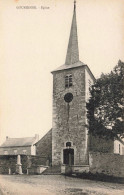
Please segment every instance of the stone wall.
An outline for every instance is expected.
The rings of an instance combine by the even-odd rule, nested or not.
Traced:
[[[33,166],[45,165],[44,164],[45,158],[44,157],[36,156],[27,156],[28,162],[28,166],[29,168]]]
[[[15,174],[16,172],[17,156],[18,155],[0,155],[0,174],[9,174],[9,167],[11,170],[11,174]],[[42,165],[43,165],[44,161],[44,158],[43,157],[35,156],[31,156],[21,155],[21,156],[22,172],[25,173],[27,173],[27,168],[37,168],[37,166]]]
[[[9,167],[11,170],[11,174],[17,173],[16,172],[17,156],[18,155],[0,155],[0,174],[9,174]],[[23,173],[26,173],[27,172],[28,160],[27,156],[23,155],[22,154],[21,159]]]
[[[98,136],[94,136],[90,135],[89,138],[89,150],[93,152],[100,152],[109,153],[113,153],[114,151],[114,140],[110,139],[100,138]]]
[[[4,156],[0,155],[0,174],[9,174],[9,168],[10,168],[12,173],[15,173],[16,171],[17,156],[13,155],[14,156],[10,155],[12,156]]]
[[[92,152],[92,153],[90,152],[89,156],[89,160],[90,172],[94,174],[96,173],[100,173],[111,176],[118,177],[124,177],[124,155],[115,154],[109,153],[102,153],[96,152],[98,153]]]
[[[40,157],[42,157],[43,161],[42,163],[44,163],[41,165],[50,165],[52,162],[52,128],[49,132],[36,143],[36,155]]]

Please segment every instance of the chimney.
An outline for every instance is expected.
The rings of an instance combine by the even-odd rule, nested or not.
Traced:
[[[36,141],[39,141],[39,134],[35,134]]]

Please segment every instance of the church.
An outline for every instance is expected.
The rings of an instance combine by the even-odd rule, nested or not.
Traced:
[[[88,135],[88,130],[87,125],[88,125],[86,105],[90,96],[89,89],[91,85],[95,82],[95,78],[87,65],[80,61],[79,57],[78,38],[76,16],[76,1],[74,1],[74,5],[72,21],[70,33],[68,46],[66,56],[65,63],[52,72],[53,78],[53,87],[52,128],[43,138],[36,143],[36,147],[37,149],[36,154],[40,156],[46,156],[47,161],[49,158],[50,165],[52,164],[53,167],[59,167],[59,171],[62,173],[73,172],[82,172],[90,170],[90,152],[100,152],[112,154],[114,153],[123,155],[118,151],[122,151],[124,144],[121,140],[116,140],[116,144],[113,140],[108,140],[100,139],[97,137],[93,137]]]
[[[65,64],[57,68],[56,70],[52,71],[53,77],[53,100],[52,133],[52,165],[56,165],[67,164],[73,165],[77,167],[83,165],[88,165],[88,134],[86,126],[87,122],[86,109],[86,103],[89,97],[89,87],[94,83],[95,79],[93,75],[88,66],[79,60],[78,37],[77,31],[76,14],[76,2],[74,2],[74,6],[73,15],[67,52],[66,57]]]
[[[8,160],[9,157],[15,158],[17,155],[21,155],[23,163],[21,164],[28,163],[24,166],[27,167],[29,174],[30,170],[39,174],[44,173],[45,168],[45,174],[61,173],[64,174],[90,172],[94,174],[97,172],[118,177],[124,176],[123,161],[124,163],[124,142],[121,140],[108,139],[107,141],[104,139],[88,135],[88,125],[86,105],[90,96],[89,88],[95,82],[95,78],[87,65],[80,61],[79,57],[78,38],[76,16],[76,1],[74,1],[73,15],[68,45],[65,62],[63,65],[52,71],[53,79],[53,86],[52,119],[52,128],[38,141],[34,141],[29,144],[29,139],[24,139],[20,146],[18,139],[14,139],[14,143],[10,137],[0,148],[0,158],[5,162],[7,167],[11,165],[6,164],[10,162]],[[27,145],[31,151],[31,147],[36,148],[36,153],[24,153],[27,149]],[[33,170],[38,168],[43,170],[39,172]],[[16,154],[11,152],[15,152],[15,146],[19,148],[16,148]],[[23,160],[27,157],[27,161]],[[32,164],[27,162],[30,160]],[[12,147],[10,149],[10,142]],[[15,160],[13,162],[15,167]],[[23,150],[20,152],[20,148]],[[6,169],[3,165],[3,162],[1,168],[2,166]],[[18,149],[19,153],[17,153]],[[7,153],[3,152],[7,151]],[[25,150],[24,145],[26,148]]]

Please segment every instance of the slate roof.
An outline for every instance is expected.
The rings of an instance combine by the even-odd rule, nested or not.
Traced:
[[[124,138],[121,138],[119,136],[117,140],[120,141],[124,146]]]
[[[67,51],[65,64],[67,64],[68,65],[73,64],[79,61],[79,56],[78,41],[77,29],[76,14],[76,5],[74,2],[74,9],[73,14],[72,23],[71,27],[69,40],[68,47]]]
[[[51,72],[53,72],[63,70],[69,69],[82,66],[85,65],[83,62],[79,61],[78,62],[68,65],[66,64],[62,65],[56,69]]]
[[[95,80],[95,78],[91,71],[87,65],[80,61],[77,62],[73,64],[68,65],[66,64],[62,65],[56,69],[51,72],[52,73],[63,70],[76,68],[81,67],[85,67],[94,80]]]
[[[51,73],[68,69],[79,68],[77,67],[82,67],[86,68],[89,73],[95,82],[95,78],[88,66],[79,60],[79,56],[78,39],[77,29],[76,14],[76,1],[74,1],[74,8],[72,21],[69,40],[67,51],[66,57],[65,64],[59,67],[55,70],[54,69]]]
[[[34,137],[27,137],[23,138],[10,138],[6,139],[6,140],[0,147],[6,147],[4,148],[9,147],[15,147],[19,146],[17,147],[26,146],[30,146],[35,142],[36,138]]]

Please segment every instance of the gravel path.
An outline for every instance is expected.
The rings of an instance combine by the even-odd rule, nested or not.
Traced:
[[[67,177],[60,175],[31,175],[1,175],[0,178],[0,195],[124,195],[124,188],[123,184],[110,183],[104,182],[94,181],[83,179]]]

